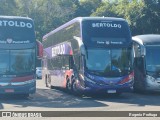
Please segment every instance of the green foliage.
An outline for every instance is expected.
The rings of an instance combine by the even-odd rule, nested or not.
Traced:
[[[100,0],[80,0],[80,16],[90,16],[93,12],[97,11],[96,10],[100,5],[102,1]]]
[[[120,17],[125,18],[128,22],[130,26],[133,35],[139,34],[154,33],[160,34],[160,0],[1,0],[0,13],[0,15],[10,15],[14,16],[14,15],[31,17],[35,22],[35,29],[37,37],[37,40],[42,40],[42,36],[66,22],[76,17],[83,16],[95,16],[116,17]]]
[[[97,8],[96,12],[92,13],[91,16],[98,16],[103,17],[101,16],[110,17],[117,17],[117,15],[114,9],[112,8],[115,8],[116,4],[113,2],[106,1],[102,4],[101,5],[99,8]]]
[[[0,5],[1,3],[0,10],[0,15],[14,15],[15,13],[15,11],[17,7],[15,1],[16,0],[0,0]]]
[[[132,35],[143,34],[155,33],[160,34],[160,0],[112,0],[112,3],[111,0],[104,0],[104,1],[103,5],[96,9],[98,10],[91,15],[95,16],[99,16],[114,17],[120,17],[125,18],[128,22],[130,26],[132,33]]]
[[[143,11],[143,15],[141,19],[141,26],[143,27],[143,31],[142,34],[149,33],[160,33],[160,23],[159,25],[160,19],[160,0],[144,0],[144,7],[142,13]]]

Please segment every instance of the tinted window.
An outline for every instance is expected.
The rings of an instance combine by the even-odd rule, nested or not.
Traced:
[[[10,71],[13,73],[17,73],[15,74],[19,73],[19,74],[33,71],[35,66],[35,56],[34,58],[35,54],[35,50],[33,49],[30,49],[26,50],[12,50],[10,53],[11,57],[10,55],[11,59],[10,57]]]
[[[86,57],[86,68],[90,71],[92,72],[93,71],[97,73],[99,73],[103,76],[111,77],[115,77],[125,75],[129,73],[132,69],[132,63],[131,59],[132,57],[131,50],[130,48],[126,49],[128,48],[123,49],[125,48],[121,49],[88,49],[88,57]]]
[[[160,50],[160,46],[147,46],[146,49],[146,67],[147,71],[160,71],[160,54],[159,56]]]
[[[33,71],[35,67],[35,50],[33,49],[29,49],[27,50],[1,50],[0,53],[1,58],[0,61],[0,74],[23,74],[31,72],[33,72]]]
[[[80,27],[79,23],[76,23],[72,24],[68,26],[67,27],[60,30],[55,33],[48,36],[46,40],[43,41],[44,48],[45,48],[61,43],[67,41],[72,40],[74,36],[80,37]]]
[[[0,57],[1,55],[0,60],[0,74],[4,74],[9,71],[9,57],[10,59],[9,54],[9,50],[0,50]]]
[[[48,64],[49,62],[48,67],[50,70],[59,70],[63,69],[64,70],[68,70],[69,68],[69,63],[70,65],[69,61],[70,62],[69,60],[70,56],[58,56],[54,57],[52,59],[48,59]]]

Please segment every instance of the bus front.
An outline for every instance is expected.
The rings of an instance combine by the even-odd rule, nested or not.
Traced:
[[[134,71],[135,75],[134,80],[134,91],[137,92],[151,92],[149,91],[156,92],[160,92],[160,58],[159,54],[160,50],[160,35],[156,34],[145,34],[143,35],[139,35],[132,37],[134,50],[134,56],[135,54],[134,63]]]
[[[146,84],[145,82],[146,88],[146,90],[156,91],[160,91],[160,56],[158,55],[160,50],[160,43],[153,45],[146,45],[145,50],[146,48],[146,55],[145,60],[146,68],[145,66],[146,70],[146,82],[145,80]],[[159,39],[157,40],[158,42],[159,40]],[[158,37],[160,38],[160,36]]]
[[[0,64],[0,94],[22,94],[26,96],[27,96],[31,93],[34,93],[36,89],[35,73],[35,69],[36,43],[35,38],[34,25],[32,20],[28,18],[14,17],[0,17],[0,57],[1,55]]]
[[[133,60],[132,53],[132,46],[130,30],[126,21],[122,19],[110,18],[102,18],[100,19],[87,19],[82,21],[82,40],[84,44],[84,77],[84,84],[85,88],[84,89],[89,92],[111,93],[118,93],[131,91],[133,88],[133,79],[132,58]]]

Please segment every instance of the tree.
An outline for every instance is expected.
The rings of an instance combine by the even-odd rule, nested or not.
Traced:
[[[143,28],[142,27],[143,31],[140,33],[144,34],[151,33],[160,33],[160,23],[159,25],[160,17],[160,0],[143,0],[144,4],[144,7],[142,13],[143,11],[143,17],[142,15],[141,21],[138,21],[136,22],[140,23]]]
[[[11,16],[15,15],[15,13],[17,6],[15,0],[1,0],[0,3],[1,1],[0,11],[0,15],[13,15]]]
[[[131,29],[132,35],[135,35],[140,33],[141,30],[142,32],[142,28],[141,24],[138,23],[138,21],[141,22],[141,20],[144,15],[143,11],[144,5],[145,4],[141,1],[134,0],[130,1],[126,0],[121,0],[121,2],[117,5],[116,9],[118,16],[120,16],[126,19],[128,23],[129,24]]]
[[[89,16],[94,12],[95,12],[97,8],[101,5],[102,1],[103,0],[80,0],[79,7],[79,12],[78,16],[83,16],[81,17],[85,16]]]
[[[106,1],[102,3],[100,7],[98,8],[97,9],[94,13],[91,14],[91,16],[99,16],[102,17],[100,16],[111,17],[116,17],[117,15],[115,10],[114,9],[116,5],[114,2],[109,2],[109,0],[106,0]]]
[[[0,15],[8,15],[15,16],[13,15],[29,17],[33,19],[35,24],[35,28],[37,39],[41,41],[43,35],[56,28],[68,21],[76,17],[83,16],[95,16],[116,17],[121,17],[125,19],[126,19],[130,26],[132,33],[132,35],[140,34],[153,33],[160,33],[160,27],[159,23],[160,19],[160,0],[2,0],[1,2],[0,11]]]
[[[76,0],[75,1],[71,0],[22,0],[16,0],[16,3],[18,7],[19,11],[18,13],[17,11],[17,15],[23,16],[27,16],[32,18],[35,22],[35,28],[37,39],[41,41],[42,40],[42,36],[66,22],[72,18],[73,15],[74,17],[75,10],[74,3]]]

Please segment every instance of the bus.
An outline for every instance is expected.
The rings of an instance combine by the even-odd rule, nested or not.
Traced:
[[[131,35],[129,27],[127,23],[124,19],[120,18],[104,17],[78,17],[68,22],[54,30],[43,36],[42,44],[44,48],[42,70],[42,78],[45,82],[46,86],[53,88],[56,87],[60,87],[66,89],[71,92],[76,94],[95,93],[108,93],[119,94],[125,92],[132,91],[133,87],[133,78],[134,74],[133,69],[133,63],[132,44]]]
[[[0,67],[0,94],[13,94],[22,95],[26,97],[30,94],[35,93],[36,89],[36,79],[35,70],[36,56],[38,56],[37,51],[36,53],[39,43],[38,41],[37,43],[35,37],[34,24],[32,19],[27,17],[11,16],[0,16]]]
[[[143,35],[139,35],[132,37],[133,42],[134,56],[134,76],[134,91],[137,92],[144,92],[148,91],[152,92],[156,91],[160,91],[160,54],[159,56],[160,50],[160,35],[156,34],[147,34]]]

